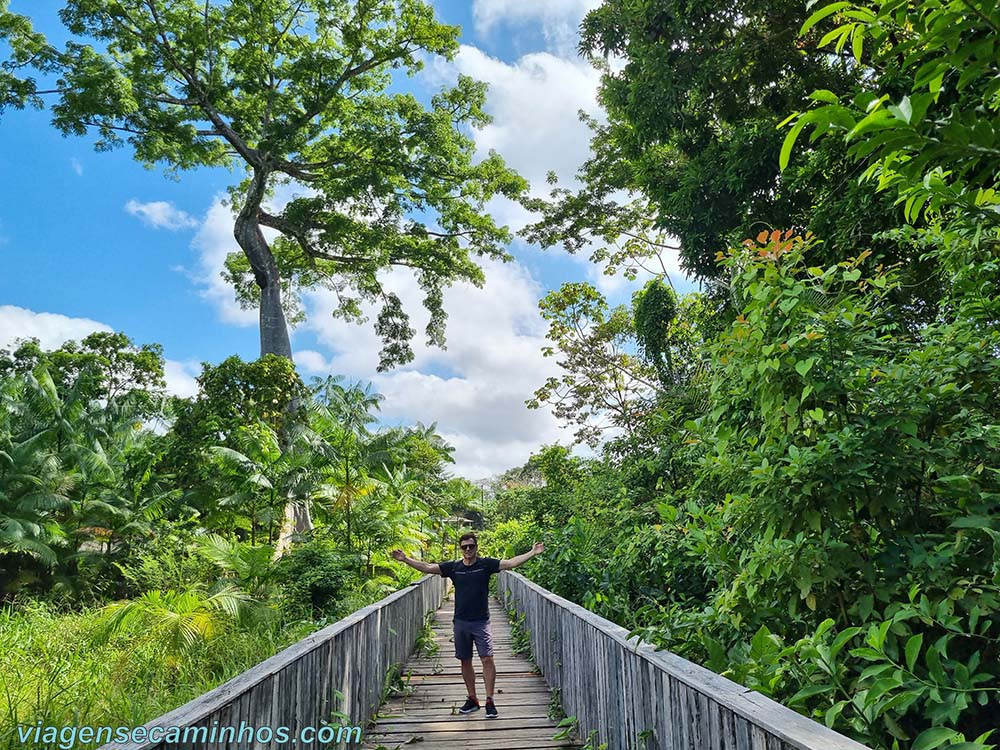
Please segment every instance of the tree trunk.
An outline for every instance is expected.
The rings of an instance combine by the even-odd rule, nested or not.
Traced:
[[[268,173],[255,170],[244,205],[235,222],[234,235],[251,266],[261,297],[259,312],[260,330],[260,356],[274,354],[291,359],[292,355],[288,330],[281,301],[280,276],[275,259],[261,230],[259,219],[259,213],[265,192]]]
[[[290,340],[281,300],[281,280],[276,261],[262,232],[259,221],[259,214],[269,174],[266,170],[255,169],[243,207],[235,221],[234,236],[249,262],[260,291],[259,323],[260,331],[260,355],[273,354],[292,359]],[[283,524],[275,550],[275,558],[280,557],[289,547],[292,534],[311,530],[313,526],[307,505],[290,502],[285,505]]]

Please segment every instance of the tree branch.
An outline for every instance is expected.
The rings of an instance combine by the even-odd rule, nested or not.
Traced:
[[[157,13],[153,0],[147,0],[146,5],[149,9],[155,28],[155,37],[158,45],[175,71],[180,74],[191,88],[197,92],[202,111],[223,137],[250,166],[258,168],[263,166],[259,153],[247,145],[243,140],[227,123],[213,105],[204,85],[195,72],[184,66],[178,61]]]

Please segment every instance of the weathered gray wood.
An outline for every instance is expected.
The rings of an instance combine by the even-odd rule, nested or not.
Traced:
[[[453,608],[447,605],[436,613],[433,628],[438,647],[437,656],[414,658],[406,663],[406,673],[410,675],[407,694],[390,699],[380,710],[374,727],[366,736],[365,748],[419,748],[423,750],[492,750],[522,748],[526,750],[554,747],[579,747],[571,740],[553,740],[557,730],[556,723],[548,715],[550,692],[527,658],[512,653],[510,627],[500,607],[491,603],[491,618],[497,671],[496,700],[500,713],[499,718],[487,719],[482,711],[467,716],[457,715],[457,707],[462,704],[467,693],[451,643]],[[483,689],[481,673],[477,682],[478,691]]]
[[[332,720],[333,709],[346,713],[351,723],[366,726],[376,710],[389,665],[403,662],[414,646],[426,614],[437,609],[444,597],[447,581],[439,576],[425,576],[421,580],[311,635],[207,693],[145,725],[147,732],[154,727],[234,727],[238,734],[242,721],[249,727],[288,727],[292,737],[304,726],[319,727]],[[183,742],[190,749],[234,750],[266,746],[236,736],[221,742]],[[108,750],[157,750],[171,746],[161,740],[102,746]],[[345,697],[340,702],[334,698],[337,690]]]
[[[591,731],[612,750],[652,749],[661,750],[868,750],[862,745],[755,692],[667,651],[657,651],[649,644],[628,636],[626,630],[508,570],[498,576],[498,590],[504,603],[524,615],[536,661],[551,687],[559,689],[566,714],[576,716],[584,740]],[[638,734],[652,728],[653,736],[642,744]]]

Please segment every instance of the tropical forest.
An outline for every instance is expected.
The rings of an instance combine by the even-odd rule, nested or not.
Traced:
[[[546,551],[517,572],[640,638],[761,694],[874,750],[989,750],[1000,743],[1000,7],[986,0],[596,0],[576,3],[415,0],[0,0],[0,160],[8,184],[0,210],[0,572],[0,750],[20,748],[18,725],[140,725],[192,700],[315,632],[418,581],[420,573],[392,559],[393,549],[426,562],[457,559],[460,534],[475,530],[487,555],[513,558],[543,541]],[[158,185],[176,203],[116,200],[114,218],[100,219],[97,184],[64,206],[57,183],[94,176],[127,184],[123,197]],[[45,177],[55,161],[26,147],[29,137],[59,150],[64,177]],[[177,206],[198,189],[213,202],[203,219]],[[129,282],[137,285],[127,318],[109,301]],[[53,198],[25,213],[36,182]]]

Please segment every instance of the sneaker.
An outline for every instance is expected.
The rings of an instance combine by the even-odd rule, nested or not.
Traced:
[[[487,699],[485,708],[486,718],[495,718],[498,716],[498,712],[493,700],[491,699]]]
[[[467,714],[471,713],[480,709],[480,705],[478,701],[472,698],[468,698],[464,705],[460,708],[458,710],[460,714]]]

